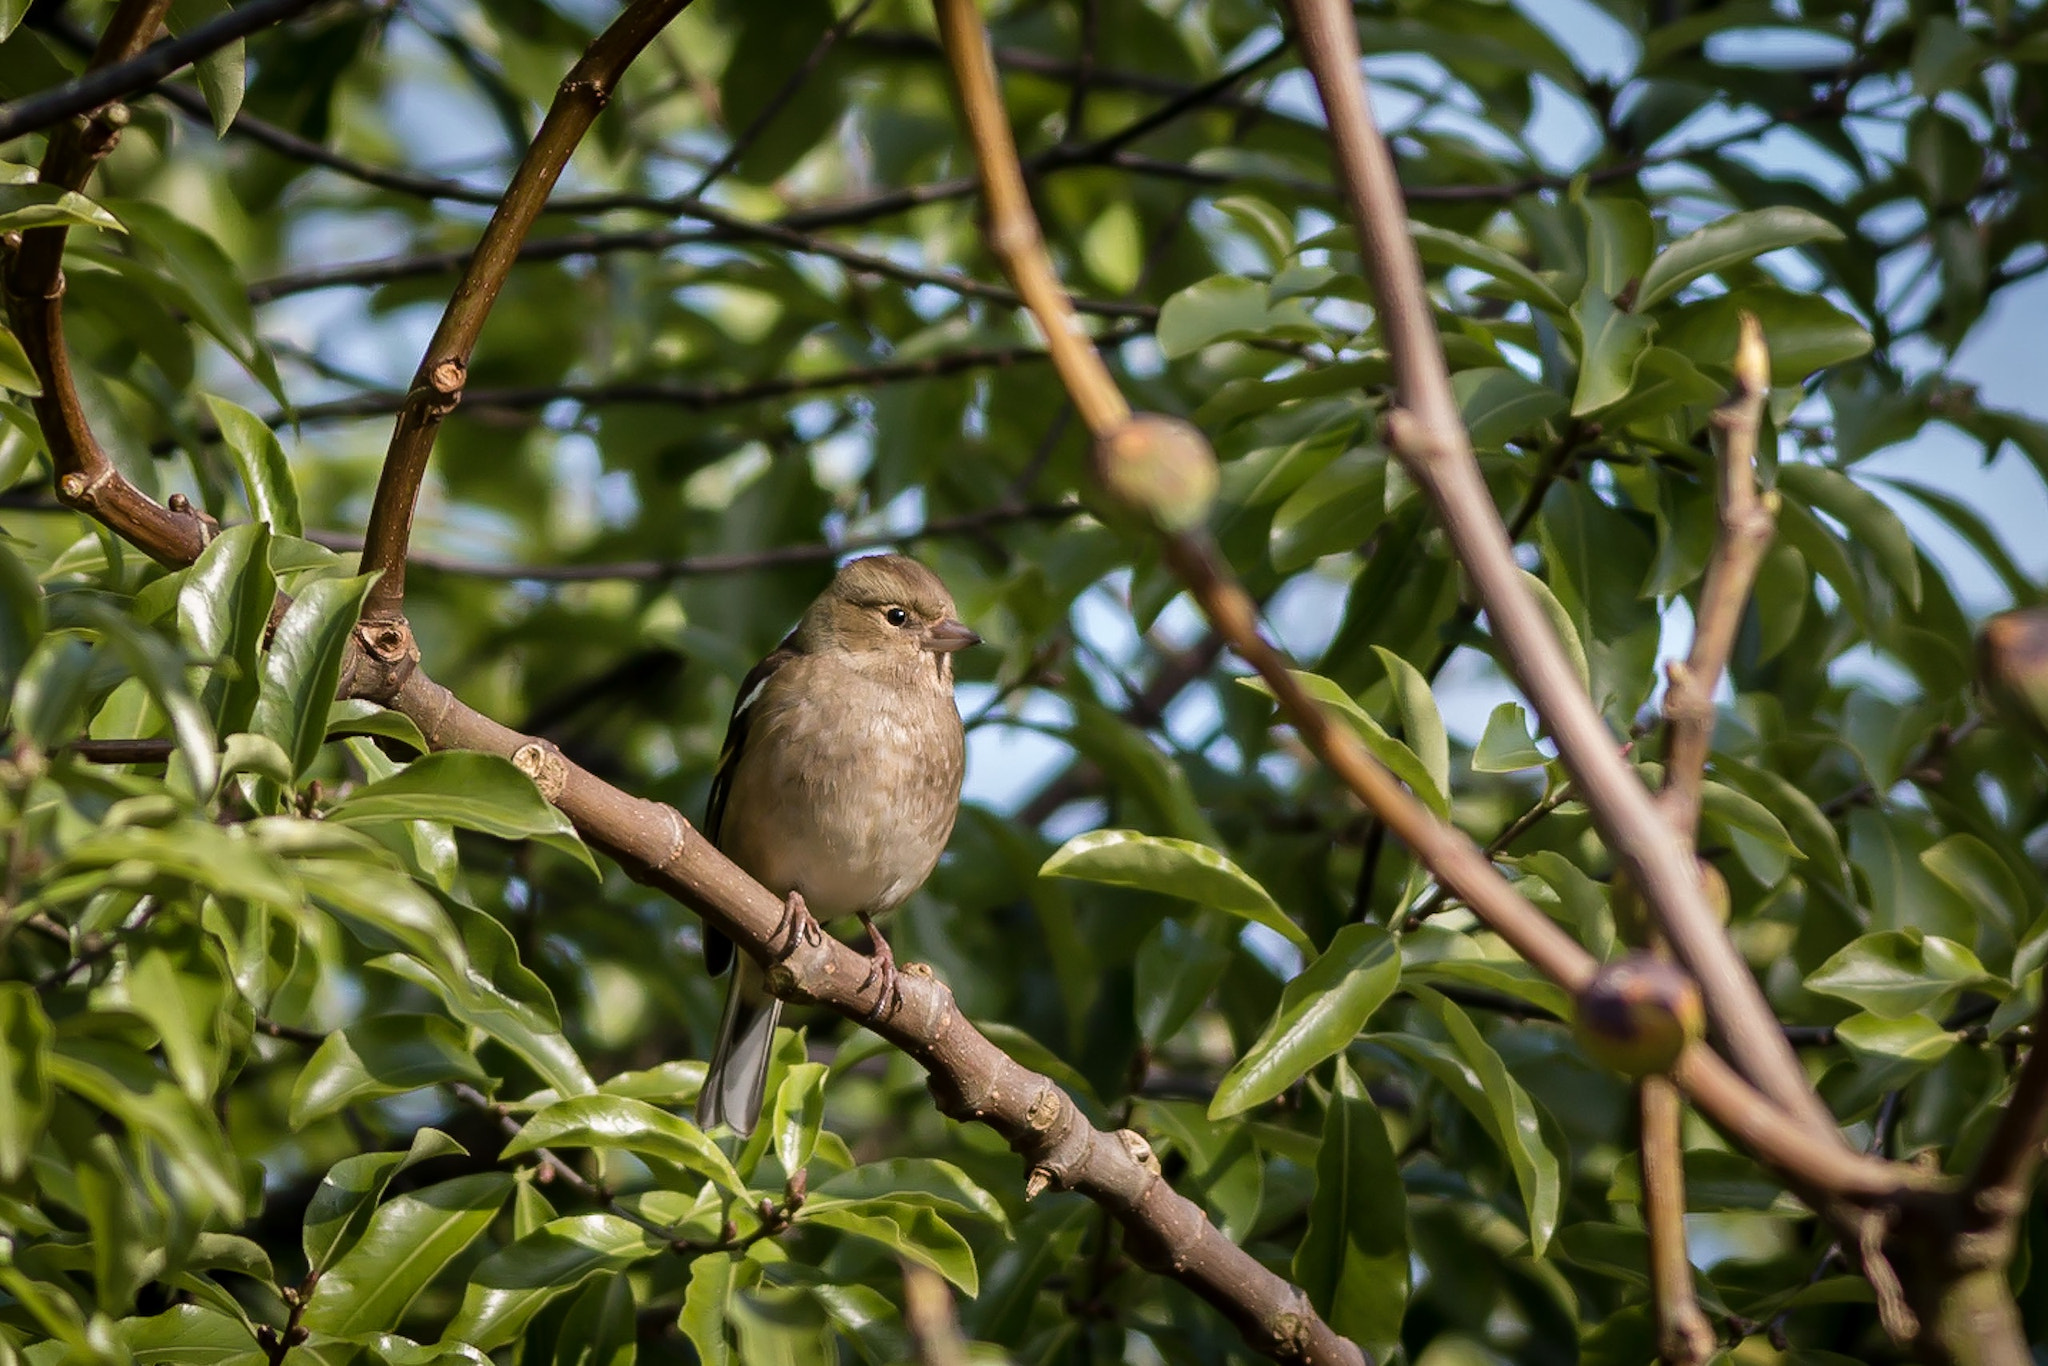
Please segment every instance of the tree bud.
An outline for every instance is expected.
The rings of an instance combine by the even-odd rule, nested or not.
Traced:
[[[1138,414],[1097,442],[1095,457],[1098,475],[1109,495],[1163,531],[1177,533],[1195,529],[1206,520],[1214,504],[1220,478],[1216,458],[1206,438],[1189,423],[1155,414]]]
[[[1639,952],[1602,966],[1576,1001],[1575,1033],[1582,1047],[1597,1063],[1632,1076],[1645,1076],[1670,1070],[1688,1042],[1703,1038],[1705,1027],[1704,1009],[1696,985],[1686,973],[1670,962]]]
[[[2029,607],[1999,613],[1988,620],[1979,633],[1977,645],[1979,685],[1999,721],[2048,752],[2048,607]]]

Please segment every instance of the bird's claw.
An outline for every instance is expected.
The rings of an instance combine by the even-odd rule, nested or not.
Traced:
[[[868,933],[872,946],[870,970],[861,985],[863,990],[879,976],[881,989],[874,1006],[870,1009],[865,1018],[867,1024],[873,1024],[895,1011],[900,999],[898,971],[892,950],[868,913],[861,913],[860,918]]]
[[[813,914],[809,910],[801,894],[793,890],[785,897],[783,918],[777,929],[776,941],[781,945],[777,958],[786,958],[801,944],[814,945],[822,941],[823,931]]]

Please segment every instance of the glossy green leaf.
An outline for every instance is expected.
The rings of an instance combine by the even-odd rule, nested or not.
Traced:
[[[379,1207],[352,1248],[329,1266],[308,1302],[302,1321],[309,1330],[344,1336],[395,1329],[426,1288],[492,1224],[510,1194],[515,1179],[508,1173],[488,1172],[459,1177],[394,1197]]]
[[[461,1307],[443,1336],[489,1350],[516,1339],[535,1315],[555,1298],[578,1288],[599,1274],[622,1270],[667,1251],[667,1244],[631,1221],[612,1214],[598,1212],[557,1219],[484,1259],[473,1271]]]
[[[1539,431],[1541,425],[1565,414],[1571,402],[1562,394],[1507,367],[1487,367],[1460,371],[1452,377],[1452,388],[1473,445],[1481,449],[1499,449],[1511,440]]]
[[[979,1280],[973,1252],[963,1237],[929,1204],[878,1198],[865,1200],[807,1203],[798,1215],[798,1224],[828,1227],[877,1243],[898,1255],[937,1272],[970,1298],[977,1293]]]
[[[508,1157],[540,1147],[557,1148],[582,1147],[623,1150],[659,1158],[706,1177],[735,1195],[746,1189],[724,1153],[694,1123],[626,1096],[574,1096],[541,1109],[507,1144],[503,1154]]]
[[[813,1199],[860,1202],[878,1199],[927,1203],[949,1216],[985,1219],[1007,1230],[1010,1222],[999,1201],[954,1164],[932,1158],[897,1158],[865,1163],[813,1187]]]
[[[1838,471],[1826,467],[1788,462],[1778,468],[1778,487],[1788,495],[1836,519],[1846,528],[1854,544],[1869,548],[1910,605],[1917,607],[1922,599],[1918,552],[1902,521],[1883,500]]]
[[[208,394],[205,401],[242,480],[252,515],[278,536],[302,536],[304,531],[295,478],[277,437],[259,417],[230,401]]]
[[[368,1153],[344,1159],[333,1166],[316,1189],[305,1213],[303,1243],[308,1265],[318,1272],[349,1251],[365,1231],[389,1181],[401,1171],[437,1156],[466,1154],[466,1149],[449,1136],[433,1128],[418,1129],[407,1151]]]
[[[1688,356],[1696,365],[1726,367],[1732,365],[1739,334],[1739,315],[1746,311],[1759,318],[1770,351],[1772,383],[1780,385],[1798,384],[1815,371],[1855,359],[1869,352],[1873,343],[1869,330],[1823,298],[1768,286],[1751,286],[1659,314],[1659,343]]]
[[[504,758],[479,752],[447,751],[424,755],[390,777],[357,788],[328,810],[327,819],[344,824],[366,824],[384,821],[431,820],[508,839],[532,838],[576,855],[595,874],[597,866],[566,817],[544,799],[529,777]]]
[[[50,1115],[54,1097],[50,1075],[50,1048],[55,1033],[32,987],[25,982],[0,983],[0,1095],[6,1102],[0,1105],[0,1179],[12,1182],[21,1175]]]
[[[200,695],[221,735],[243,731],[253,714],[260,689],[259,657],[276,595],[275,578],[268,565],[270,530],[260,522],[227,529],[207,544],[178,593],[179,629],[197,655],[216,663]]]
[[[0,185],[0,231],[21,231],[44,226],[82,227],[126,232],[122,222],[105,208],[80,193],[54,185],[11,183]]]
[[[1645,312],[1699,278],[1748,261],[1767,252],[1814,242],[1839,242],[1843,235],[1835,225],[1805,209],[1781,205],[1732,214],[1705,226],[1672,243],[1656,256],[1643,278],[1635,307]]]
[[[394,1014],[373,1016],[328,1035],[301,1070],[292,1090],[289,1121],[294,1129],[361,1102],[459,1080],[484,1089],[492,1084],[468,1046],[464,1031],[439,1016]]]
[[[1308,1208],[1308,1227],[1293,1257],[1292,1276],[1332,1328],[1384,1360],[1396,1345],[1409,1291],[1410,1261],[1404,1193],[1400,1169],[1378,1110],[1348,1065],[1339,1060],[1335,1085],[1326,1105],[1315,1172],[1315,1191]]]
[[[18,393],[31,396],[40,395],[42,391],[41,381],[20,342],[11,330],[0,325],[0,386]]]
[[[1337,683],[1321,676],[1297,671],[1293,675],[1314,701],[1335,712],[1351,726],[1373,757],[1405,783],[1424,804],[1440,815],[1448,813],[1447,799],[1420,756],[1408,745],[1394,738]],[[1240,680],[1243,685],[1269,697],[1273,694],[1262,678],[1247,678]]]
[[[1191,841],[1146,835],[1131,830],[1104,830],[1075,837],[1053,854],[1039,870],[1040,876],[1071,878],[1137,889],[1177,897],[1272,929],[1301,947],[1309,947],[1308,938],[1256,881],[1217,851]]]
[[[200,58],[193,64],[212,119],[215,135],[224,136],[241,106],[245,87],[245,40],[237,39]],[[175,34],[181,34],[231,10],[227,0],[174,0],[164,23]]]
[[[1849,1001],[1883,1019],[1900,1019],[1920,1011],[1940,1012],[1964,988],[2004,995],[2005,983],[1987,973],[1969,948],[1950,940],[1909,929],[1878,931],[1861,936],[1829,958],[1804,980],[1808,990]]]
[[[1254,1045],[1225,1073],[1207,1110],[1212,1120],[1239,1114],[1276,1097],[1321,1062],[1350,1045],[1372,1014],[1392,993],[1400,978],[1399,952],[1393,940],[1377,926],[1353,923],[1340,929],[1326,949],[1284,988],[1279,1006]]]
[[[1446,229],[1410,220],[1409,231],[1423,260],[1430,264],[1463,266],[1492,276],[1510,296],[1538,306],[1558,315],[1566,314],[1567,306],[1550,285],[1515,257],[1485,242]]]
[[[304,776],[325,741],[327,712],[337,689],[340,670],[362,604],[376,576],[372,574],[349,579],[323,580],[306,586],[280,619],[265,657],[260,692],[251,722],[254,729],[279,743],[293,761],[295,775]]]
[[[1279,336],[1305,338],[1319,334],[1303,304],[1295,299],[1272,305],[1265,282],[1221,274],[1196,283],[1171,296],[1161,310],[1156,336],[1160,347],[1169,359],[1187,356],[1220,341]]]
[[[1485,729],[1471,759],[1471,765],[1475,772],[1490,773],[1512,772],[1541,767],[1549,761],[1531,738],[1527,714],[1518,702],[1501,702],[1490,713]]]
[[[824,1064],[805,1062],[790,1067],[780,1083],[770,1109],[770,1126],[777,1158],[786,1173],[795,1173],[807,1166],[815,1149],[824,1117],[824,1084],[829,1069]]]
[[[347,736],[369,736],[395,741],[420,754],[426,753],[429,747],[415,723],[403,713],[380,706],[365,699],[345,698],[336,701],[329,710],[327,736],[329,740]]]
[[[1626,398],[1634,386],[1637,372],[1658,326],[1654,320],[1620,309],[1608,295],[1590,289],[1571,310],[1582,339],[1578,377],[1568,411],[1576,418],[1595,413]]]

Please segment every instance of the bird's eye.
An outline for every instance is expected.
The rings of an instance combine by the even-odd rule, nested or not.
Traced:
[[[889,607],[884,613],[885,620],[892,626],[901,627],[907,623],[909,618],[908,613],[902,607]]]

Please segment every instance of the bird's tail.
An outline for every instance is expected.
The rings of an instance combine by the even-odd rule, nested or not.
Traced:
[[[762,1106],[775,1029],[784,1003],[762,990],[759,968],[746,954],[739,954],[734,967],[714,1049],[696,1108],[696,1124],[707,1131],[722,1122],[743,1138],[753,1133]]]

